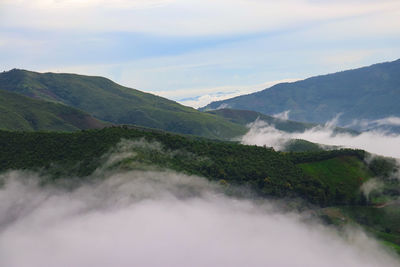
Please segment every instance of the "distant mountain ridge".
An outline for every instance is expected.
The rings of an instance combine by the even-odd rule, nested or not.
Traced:
[[[210,110],[222,107],[226,108],[256,111],[265,114],[277,114],[290,109],[290,120],[318,123],[324,123],[341,113],[339,125],[344,126],[348,125],[359,119],[370,120],[376,120],[391,116],[400,117],[400,60],[372,65],[367,67],[314,77],[291,83],[284,83],[278,84],[262,91],[225,100],[213,102],[199,110]]]
[[[313,123],[301,122],[278,118],[273,116],[266,115],[258,112],[247,110],[223,109],[218,109],[216,110],[205,111],[208,113],[214,114],[224,118],[234,123],[237,123],[243,125],[247,125],[254,122],[258,120],[265,122],[273,126],[278,130],[289,133],[296,132],[303,132],[311,129],[318,126],[323,127],[324,125]],[[334,133],[338,133],[359,134],[358,132],[350,129],[336,127],[333,129]]]
[[[7,72],[0,73],[0,90],[5,90],[37,99],[61,103],[84,111],[98,119],[116,124],[133,124],[146,127],[155,128],[178,133],[197,135],[211,138],[228,139],[244,134],[247,130],[244,126],[232,123],[218,116],[201,112],[192,108],[181,105],[173,101],[157,96],[119,85],[106,78],[73,74],[40,73],[15,69]]]
[[[236,123],[244,125],[247,125],[256,121],[256,120],[260,120],[274,126],[276,129],[287,132],[302,132],[313,127],[317,126],[319,124],[306,123],[287,120],[279,119],[272,116],[266,115],[258,112],[247,110],[223,109],[214,110],[206,111],[208,113],[217,115]]]
[[[16,93],[0,90],[0,129],[6,130],[33,131],[73,131],[87,129],[102,128],[106,126],[106,124],[92,117],[88,114],[84,112],[71,107],[69,107],[59,103],[54,103],[38,99],[33,99]]]

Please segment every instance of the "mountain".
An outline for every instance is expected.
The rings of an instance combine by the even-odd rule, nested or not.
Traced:
[[[246,133],[246,128],[240,125],[232,123],[212,114],[203,113],[170,100],[119,85],[106,78],[71,74],[40,73],[15,69],[7,72],[0,73],[0,89],[22,94],[29,97],[39,99],[61,103],[84,111],[101,120],[117,124],[133,124],[148,127],[161,129],[173,132],[203,136],[211,138],[229,139]]]
[[[291,83],[281,83],[259,92],[220,101],[213,102],[200,110],[206,110],[217,109],[221,107],[256,111],[265,114],[275,114],[290,110],[290,119],[298,121],[304,121],[316,123],[324,123],[340,114],[339,125],[344,126],[353,123],[353,120],[377,120],[391,116],[400,117],[400,68],[400,59],[392,62],[377,64],[367,67],[314,77]]]
[[[68,131],[73,131],[81,129],[100,128],[104,127],[106,125],[82,111],[58,103],[54,103],[38,99],[34,99],[18,94],[2,90],[0,90],[0,129],[11,130],[22,130],[26,131],[39,130]]]

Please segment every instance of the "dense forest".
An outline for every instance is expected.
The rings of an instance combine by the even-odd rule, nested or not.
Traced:
[[[127,146],[130,151],[135,152],[135,156],[129,157],[118,163],[114,168],[137,168],[137,166],[153,166],[201,176],[228,185],[249,187],[261,196],[276,197],[301,197],[315,204],[324,206],[338,204],[366,204],[359,189],[360,185],[378,172],[384,172],[364,163],[366,152],[359,150],[338,150],[296,153],[276,152],[272,148],[242,145],[234,142],[215,141],[197,137],[178,135],[143,128],[112,127],[99,130],[87,130],[71,133],[43,132],[16,132],[0,131],[0,171],[15,169],[30,169],[52,174],[50,180],[73,175],[85,179],[104,163],[107,155],[114,152],[119,153],[116,149],[123,139],[150,144],[158,144],[156,150],[150,145]],[[338,160],[342,167],[327,178],[324,174],[324,168],[318,168],[321,163],[336,168]],[[390,164],[385,170],[394,167]]]

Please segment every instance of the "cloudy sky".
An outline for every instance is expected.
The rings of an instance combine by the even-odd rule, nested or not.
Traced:
[[[206,0],[0,0],[0,71],[18,68],[40,71],[67,72],[105,76],[121,84],[167,97],[195,107],[206,104],[211,100],[260,90],[279,81],[289,81],[400,58],[400,0]]]

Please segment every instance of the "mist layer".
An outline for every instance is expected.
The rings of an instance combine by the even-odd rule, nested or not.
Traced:
[[[285,266],[400,266],[397,258],[360,230],[350,229],[341,233],[315,222],[305,222],[300,214],[279,212],[271,203],[257,203],[226,196],[220,187],[201,178],[169,172],[134,171],[103,174],[104,179],[67,190],[59,186],[40,186],[36,174],[15,171],[0,176],[3,185],[0,189],[0,266],[16,267],[95,266]]]
[[[380,131],[374,131],[364,132],[358,135],[354,135],[347,133],[337,133],[334,128],[335,124],[332,122],[327,123],[324,127],[318,126],[302,132],[289,133],[278,130],[272,125],[270,125],[262,121],[257,121],[252,124],[248,133],[241,140],[243,144],[254,145],[264,145],[273,147],[278,150],[284,149],[288,141],[292,139],[301,139],[320,144],[327,145],[352,148],[365,150],[369,152],[389,157],[400,158],[400,135],[387,133]]]

